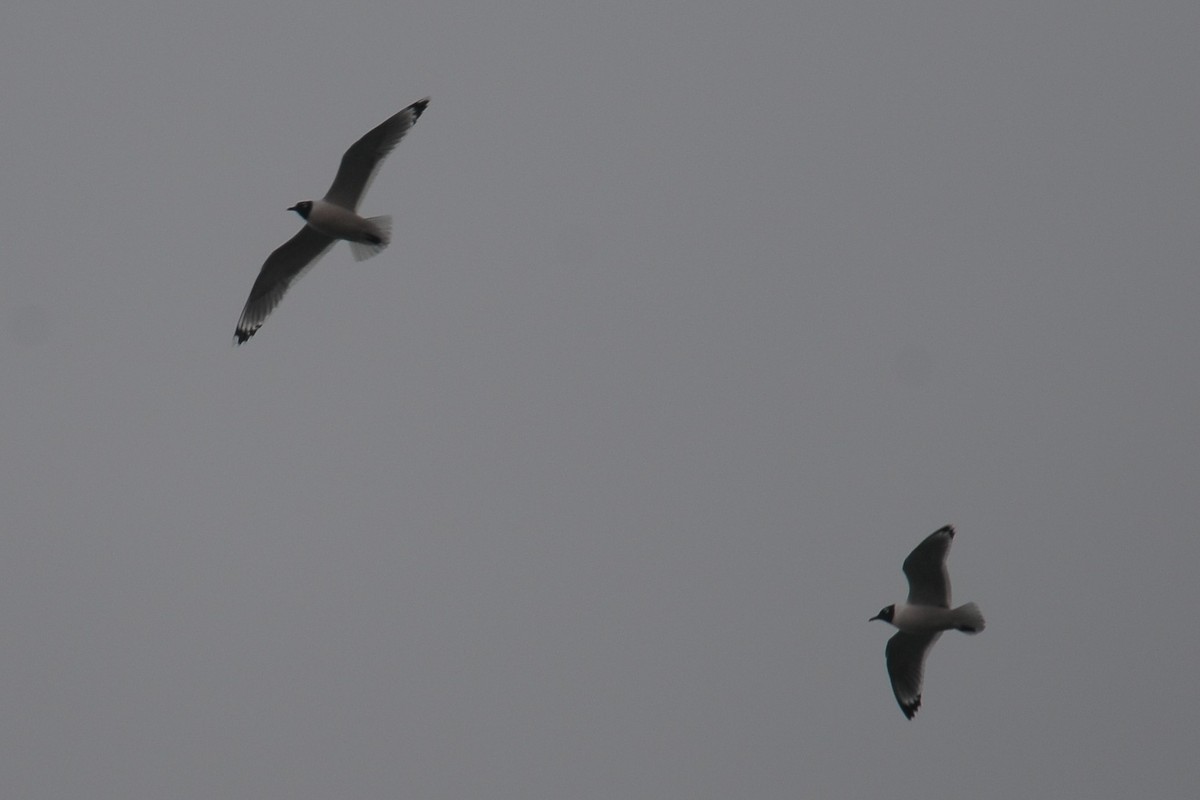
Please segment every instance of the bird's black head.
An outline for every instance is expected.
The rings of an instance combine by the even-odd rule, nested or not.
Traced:
[[[870,618],[869,621],[880,620],[890,623],[893,622],[895,610],[895,605],[893,604],[882,609],[877,616]]]
[[[313,204],[312,201],[302,201],[293,206],[288,209],[294,211],[303,218],[307,220],[312,209]]]

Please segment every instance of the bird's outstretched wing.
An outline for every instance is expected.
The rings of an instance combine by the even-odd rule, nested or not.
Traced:
[[[252,337],[271,312],[279,303],[290,285],[306,273],[331,246],[335,240],[306,225],[294,236],[278,248],[268,257],[255,281],[236,328],[235,343],[240,344]]]
[[[950,608],[951,593],[950,583],[946,566],[946,557],[955,532],[953,526],[947,525],[930,535],[917,546],[904,561],[903,570],[908,579],[910,588],[908,599],[909,604]]]
[[[886,663],[893,691],[900,708],[908,719],[912,719],[920,706],[921,702],[924,663],[930,649],[940,636],[940,632],[921,634],[908,633],[901,631],[890,638],[886,646]]]
[[[367,133],[348,149],[343,156],[336,176],[324,199],[329,202],[351,210],[356,210],[383,160],[416,122],[429,103],[429,98],[424,98],[394,115]]]

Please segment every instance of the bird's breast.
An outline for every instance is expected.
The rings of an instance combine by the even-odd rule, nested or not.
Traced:
[[[367,220],[350,210],[324,201],[317,201],[313,206],[307,220],[307,224],[319,232],[334,238],[355,241],[363,241],[366,237],[378,234],[373,225]]]
[[[926,606],[903,604],[897,604],[892,622],[894,626],[903,631],[914,633],[925,633],[946,630],[954,626],[953,612],[949,609],[932,606]]]

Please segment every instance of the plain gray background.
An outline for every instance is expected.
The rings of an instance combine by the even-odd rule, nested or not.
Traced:
[[[9,799],[248,798],[677,798],[1192,797],[1200,777],[1195,751],[1200,476],[1199,6],[1194,2],[452,2],[48,2],[7,7],[0,25],[0,720],[0,794]],[[397,218],[394,245],[360,265],[341,244],[292,290],[253,341],[233,349],[233,327],[262,261],[301,224],[285,207],[324,194],[344,149],[370,127],[428,93],[430,110],[385,164],[361,210]],[[949,521],[960,530],[950,561],[957,601],[977,600],[990,622],[982,636],[946,635],[928,661],[924,708],[910,723],[894,704],[882,660],[890,628],[866,619],[906,593],[900,562],[925,535]]]

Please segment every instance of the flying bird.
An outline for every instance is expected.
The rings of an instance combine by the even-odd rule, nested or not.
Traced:
[[[357,214],[357,207],[384,159],[417,121],[429,103],[428,96],[397,113],[364,135],[345,152],[332,185],[321,200],[300,202],[288,209],[300,215],[306,223],[303,228],[268,257],[255,281],[236,328],[234,344],[241,344],[253,336],[293,283],[314,266],[338,239],[348,240],[356,261],[362,261],[383,250],[390,242],[392,219],[388,216],[365,218]]]
[[[950,584],[945,561],[955,530],[952,525],[946,525],[930,535],[915,548],[904,561],[903,569],[910,586],[907,602],[886,606],[872,620],[884,620],[899,629],[886,645],[886,663],[894,694],[904,715],[911,720],[921,705],[924,662],[932,646],[944,631],[952,629],[974,634],[984,630],[985,621],[977,605],[973,602],[954,608],[950,608],[951,598]]]

